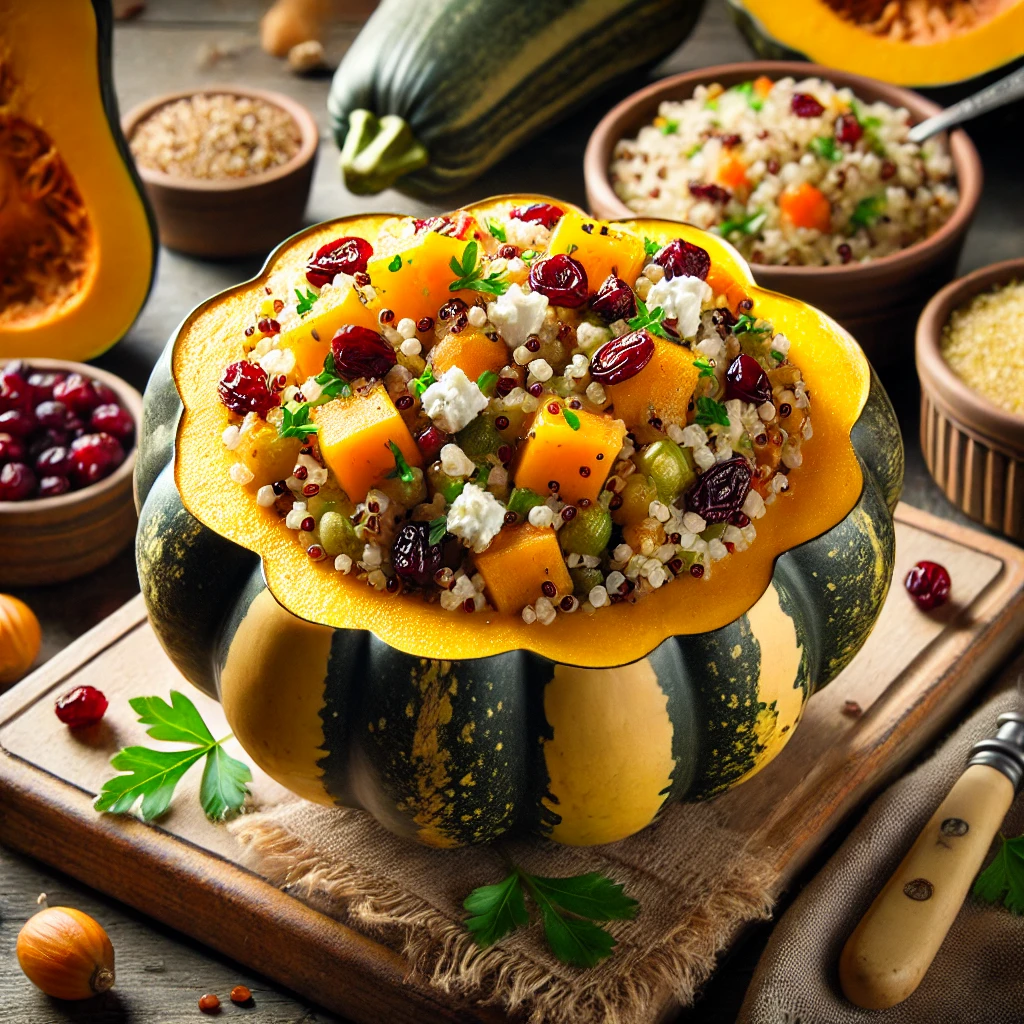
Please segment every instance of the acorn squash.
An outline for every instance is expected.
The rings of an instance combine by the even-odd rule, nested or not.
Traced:
[[[95,357],[124,336],[147,299],[156,261],[156,230],[119,125],[111,68],[112,13],[109,0],[56,0],[52,3],[25,3],[18,0],[0,0],[0,357],[44,356],[79,361]]]
[[[665,57],[690,33],[703,8],[701,0],[441,0],[382,0],[337,68],[327,102],[346,185],[355,194],[371,194],[392,187],[412,195],[438,194],[462,187],[545,126],[566,115],[616,79]]]
[[[664,221],[623,221],[620,228],[664,243],[680,236],[707,249],[718,272],[787,336],[815,400],[815,431],[783,514],[764,516],[750,550],[717,563],[712,578],[690,588],[664,587],[635,605],[614,604],[591,617],[565,614],[545,628],[506,614],[453,615],[412,595],[385,595],[337,572],[320,577],[269,508],[238,515],[239,488],[227,478],[233,455],[218,441],[227,415],[214,394],[222,366],[237,356],[237,323],[274,275],[295,276],[311,251],[340,234],[376,239],[383,216],[335,220],[301,232],[274,250],[260,276],[201,303],[171,338],[147,389],[135,483],[141,506],[136,561],[154,629],[173,661],[193,683],[221,700],[233,731],[252,758],[282,784],[309,800],[365,808],[398,834],[441,848],[490,841],[510,831],[534,831],[566,844],[595,844],[624,838],[650,823],[667,800],[707,798],[747,778],[768,763],[788,741],[810,694],[836,676],[863,644],[881,608],[892,574],[894,538],[891,514],[902,484],[903,448],[890,403],[857,344],[827,316],[799,302],[757,287],[747,265],[727,242],[694,228]],[[522,564],[546,566],[549,553],[509,532]],[[482,222],[500,204],[544,201],[542,197],[506,197],[469,208]]]
[[[896,84],[918,87],[933,87],[960,83],[997,70],[1024,56],[1024,4],[1019,0],[926,0],[922,3],[903,0],[775,0],[728,0],[728,7],[737,25],[758,54],[773,59],[807,58],[811,61]]]

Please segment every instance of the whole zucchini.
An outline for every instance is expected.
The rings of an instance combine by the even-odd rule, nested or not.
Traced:
[[[704,0],[382,0],[335,72],[328,104],[346,186],[356,194],[373,194],[391,186],[414,196],[444,193],[469,182],[541,128],[565,115],[618,77],[665,57],[686,37],[699,17]]]

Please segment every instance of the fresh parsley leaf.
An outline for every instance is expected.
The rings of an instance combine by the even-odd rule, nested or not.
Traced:
[[[431,365],[427,364],[419,377],[413,380],[409,384],[409,391],[417,397],[421,396],[426,389],[437,381],[433,374]]]
[[[286,405],[282,407],[283,416],[279,429],[279,436],[283,438],[290,437],[303,438],[318,431],[317,425],[308,421],[311,407],[309,403],[301,403],[293,410]]]
[[[297,297],[296,309],[301,318],[309,313],[319,296],[310,289],[306,289],[305,296],[300,289],[296,288],[295,293]]]
[[[664,317],[664,311],[662,307],[656,307],[649,311],[643,300],[636,296],[636,303],[638,312],[636,316],[627,321],[627,326],[633,331],[645,329],[660,337],[668,339],[669,336],[662,324]]]
[[[745,97],[750,108],[756,112],[762,110],[764,103],[763,98],[755,92],[754,83],[751,81],[746,81],[733,86],[730,91],[738,93]]]
[[[498,379],[498,374],[491,370],[486,370],[481,373],[476,382],[478,387],[481,392],[489,396],[491,395]]]
[[[492,219],[489,219],[487,223],[489,233],[497,240],[503,243],[507,242],[507,236],[505,228],[500,224]]]
[[[849,220],[851,230],[855,231],[860,228],[867,228],[874,224],[881,215],[885,207],[885,196],[877,195],[866,197],[858,202]]]
[[[409,465],[398,445],[394,441],[389,440],[386,445],[390,449],[395,460],[396,468],[395,470],[387,474],[388,478],[400,478],[403,483],[411,483],[415,477],[412,469]]]
[[[738,335],[744,333],[761,334],[769,332],[771,328],[768,326],[756,326],[756,319],[743,312],[738,318],[732,329],[733,334]]]
[[[192,701],[180,692],[171,690],[169,704],[159,697],[140,697],[129,701],[141,724],[149,726],[147,733],[152,739],[189,744],[191,749],[172,751],[155,750],[140,746],[127,747],[114,756],[110,764],[121,773],[105,782],[93,805],[99,811],[127,814],[141,797],[141,813],[143,820],[150,821],[163,815],[170,805],[176,786],[191,766],[206,757],[199,799],[207,817],[222,821],[230,812],[239,810],[244,802],[252,776],[249,768],[222,750],[225,739],[215,740]]]
[[[644,236],[644,251],[647,256],[655,256],[662,248],[661,244]]]
[[[625,895],[623,885],[597,872],[563,878],[552,878],[531,876],[533,884],[554,904],[563,910],[591,920],[605,920],[634,919],[638,909],[637,901]]]
[[[447,532],[447,519],[445,515],[441,515],[430,521],[429,544],[434,545],[440,543]]]
[[[715,370],[712,363],[701,357],[694,360],[693,364],[699,371],[699,379],[710,378],[715,377]]]
[[[705,427],[716,424],[727,427],[731,424],[725,408],[723,404],[709,397],[704,396],[697,399],[697,413],[694,420],[700,425]]]
[[[610,955],[616,943],[614,937],[602,927],[584,919],[564,915],[541,893],[537,901],[541,914],[545,936],[552,951],[562,962],[581,967],[593,967]]]
[[[1016,914],[1024,914],[1024,836],[1007,839],[1001,836],[1001,846],[995,858],[985,870],[980,873],[974,884],[973,893],[977,898],[990,903],[1002,902],[1007,909]]]
[[[333,352],[329,352],[325,358],[323,371],[313,379],[322,386],[321,397],[333,398],[339,396],[348,397],[351,393],[351,387],[348,382],[337,375]]]
[[[563,407],[562,412],[564,418],[573,431],[578,431],[580,428],[580,419],[576,413],[566,407]]]
[[[531,249],[527,249],[520,253],[520,258],[527,264],[531,263],[540,254],[536,251]]]
[[[388,270],[392,272],[396,272],[400,270],[403,263],[401,255],[396,254],[388,265]]]
[[[668,119],[659,127],[663,135],[669,135],[677,133],[679,128],[679,121]]]
[[[514,871],[499,883],[479,887],[471,892],[462,905],[472,916],[467,919],[466,926],[481,948],[486,948],[518,928],[528,925],[529,917],[518,872]]]
[[[834,136],[820,136],[812,139],[809,144],[809,149],[817,155],[831,162],[837,162],[842,159],[842,154],[837,145]]]
[[[697,143],[689,150],[685,154],[688,159],[691,158],[701,151],[703,147],[703,143]]]
[[[487,481],[490,474],[491,465],[485,464],[479,467],[472,480],[473,484],[482,489],[486,487]]]
[[[748,217],[727,219],[712,229],[723,237],[728,238],[731,234],[738,232],[747,235],[753,235],[760,231],[767,218],[767,213],[763,211],[756,211]]]
[[[771,357],[775,360],[779,362],[784,361],[785,357],[783,353],[777,350],[772,349],[770,353]]]
[[[476,240],[471,240],[467,243],[461,262],[456,256],[451,258],[449,265],[457,279],[449,285],[449,291],[474,290],[498,296],[503,294],[509,286],[503,275],[495,272],[484,278],[482,266],[477,266],[478,246]]]
[[[704,107],[706,109],[714,111],[718,111],[719,108],[717,98],[716,99],[712,99],[705,102]]]
[[[572,255],[572,253],[576,251],[579,247],[576,243],[570,243],[566,250],[566,255]]]

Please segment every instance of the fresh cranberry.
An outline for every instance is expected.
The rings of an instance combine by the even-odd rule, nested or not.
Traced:
[[[77,373],[72,373],[64,380],[55,385],[53,391],[54,399],[62,402],[71,410],[80,414],[87,414],[100,403],[100,397],[93,386],[93,382],[82,375]]]
[[[0,432],[20,437],[27,437],[36,426],[35,416],[33,412],[20,409],[11,409],[0,414]]]
[[[118,400],[117,394],[107,385],[97,380],[94,380],[90,382],[95,398],[94,407],[102,405],[112,404],[116,404]]]
[[[117,439],[103,432],[83,435],[72,442],[71,448],[73,465],[72,472],[75,483],[79,486],[86,486],[105,478],[124,461],[125,455],[123,447]]]
[[[27,411],[33,406],[33,391],[31,387],[18,370],[20,364],[8,364],[0,373],[0,412],[16,409]]]
[[[655,343],[649,332],[645,328],[616,338],[607,342],[596,351],[591,362],[590,371],[593,380],[603,385],[619,384],[635,376],[649,363],[655,352]]]
[[[55,704],[55,713],[61,722],[71,728],[80,728],[94,725],[102,719],[108,707],[108,700],[101,691],[92,686],[85,685],[76,687],[59,698]]]
[[[361,326],[345,325],[339,329],[332,339],[332,352],[337,373],[348,381],[363,377],[371,380],[382,379],[397,362],[396,352],[389,342],[377,332]]]
[[[16,438],[12,435],[8,433],[0,433],[0,465],[9,462],[17,462],[22,460],[25,455],[25,444],[20,438]]]
[[[36,487],[36,476],[30,467],[24,463],[18,462],[9,462],[0,469],[0,501],[19,501],[27,499],[34,494]]]
[[[726,371],[726,394],[728,398],[742,400],[759,406],[772,400],[772,387],[767,375],[755,358],[742,352],[731,364]]]
[[[728,522],[742,506],[750,489],[753,475],[750,465],[744,457],[738,456],[715,465],[700,475],[697,482],[686,495],[686,508],[698,514],[708,523]]]
[[[68,415],[63,428],[68,435],[73,439],[81,436],[86,432],[85,425],[81,418],[72,413]]]
[[[675,239],[660,250],[654,257],[654,261],[664,269],[666,278],[670,280],[677,276],[692,276],[705,280],[711,268],[711,258],[707,251],[696,245],[682,239]]]
[[[244,415],[249,412],[256,412],[260,417],[265,418],[270,409],[278,405],[280,401],[280,396],[271,390],[266,373],[257,365],[243,360],[229,365],[225,370],[218,385],[218,391],[221,402],[230,410],[240,415]]]
[[[836,119],[834,135],[837,140],[842,143],[854,144],[862,138],[864,133],[863,128],[854,114],[842,114]]]
[[[306,278],[309,283],[319,288],[333,281],[334,277],[339,273],[353,275],[366,272],[368,261],[374,252],[368,240],[355,236],[348,236],[336,239],[320,247],[307,264]]]
[[[824,107],[814,96],[804,93],[794,93],[791,102],[791,110],[798,117],[804,118],[819,117],[824,111]]]
[[[920,609],[927,611],[939,607],[947,601],[951,590],[951,579],[948,570],[940,564],[922,559],[907,574],[904,583],[906,589]]]
[[[549,229],[553,227],[564,215],[563,209],[554,204],[542,203],[537,203],[522,208],[518,207],[512,208],[509,212],[509,217],[515,219],[530,223],[537,223]]]
[[[424,458],[428,462],[436,461],[439,457],[442,448],[451,441],[451,436],[434,425],[429,425],[416,436],[416,442]]]
[[[696,198],[704,199],[713,203],[727,203],[731,198],[731,193],[727,190],[718,185],[711,183],[703,183],[699,181],[690,181],[688,187],[691,194]]]
[[[35,401],[39,402],[52,399],[54,387],[67,378],[67,374],[60,372],[33,372],[28,378],[28,382],[32,387]]]
[[[58,496],[71,490],[71,485],[70,481],[66,476],[58,475],[44,476],[39,482],[38,491],[39,497],[47,497]]]
[[[396,574],[404,581],[424,587],[431,584],[435,574],[443,565],[443,543],[431,544],[429,539],[431,527],[429,523],[416,521],[406,523],[399,529],[392,546],[392,563]]]
[[[28,450],[29,455],[34,459],[48,448],[67,446],[74,436],[66,430],[61,428],[47,428],[36,433],[29,439]]]
[[[44,427],[62,428],[66,422],[68,409],[63,402],[55,400],[44,400],[35,407],[35,416],[39,424]]]
[[[69,475],[73,468],[73,460],[71,450],[61,445],[44,449],[35,459],[35,469],[40,476],[59,475]]]
[[[123,441],[128,440],[134,433],[135,425],[131,415],[117,403],[108,403],[98,407],[92,412],[90,423],[93,430],[105,432]]]
[[[635,294],[627,283],[611,273],[605,280],[596,294],[591,300],[590,304],[593,311],[605,321],[611,323],[621,319],[628,320],[636,315],[636,305]]]
[[[582,264],[567,254],[556,254],[532,263],[529,275],[529,283],[532,290],[546,296],[552,305],[570,308],[577,308],[585,303],[588,295],[588,281],[586,271]]]

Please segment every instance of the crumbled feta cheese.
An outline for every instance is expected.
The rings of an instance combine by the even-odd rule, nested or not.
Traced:
[[[257,504],[262,507],[270,507],[274,505],[277,497],[271,484],[267,484],[260,487],[257,492]]]
[[[400,351],[407,356],[416,356],[420,354],[422,350],[422,346],[420,342],[416,337],[404,339],[400,346]]]
[[[667,319],[675,319],[677,323],[677,330],[683,338],[694,338],[700,325],[700,317],[702,304],[711,300],[712,291],[708,284],[697,277],[682,275],[659,281],[651,287],[646,302],[650,308],[661,306]]]
[[[241,463],[234,463],[229,470],[229,475],[232,481],[241,485],[247,485],[253,478],[253,473],[248,467]]]
[[[577,328],[576,333],[577,344],[584,353],[591,355],[602,345],[611,339],[611,331],[607,328],[590,324],[582,321]]]
[[[412,318],[404,317],[396,324],[396,329],[399,335],[404,339],[412,339],[416,337],[417,331],[416,323]]]
[[[460,538],[468,546],[478,553],[484,551],[503,526],[505,511],[504,506],[489,492],[469,482],[453,503],[447,514],[447,526],[449,531]]]
[[[488,399],[458,366],[453,366],[423,392],[421,400],[424,412],[437,426],[449,433],[456,433],[471,422],[481,412],[488,407]]]
[[[539,358],[529,362],[528,369],[531,375],[537,380],[543,382],[550,380],[553,375],[553,369],[545,359]]]
[[[474,476],[477,470],[476,464],[471,460],[457,444],[450,443],[443,446],[440,453],[441,468],[448,477],[463,478]]]
[[[512,284],[505,293],[489,303],[487,307],[487,317],[495,325],[508,346],[513,349],[524,344],[531,334],[537,334],[543,325],[548,306],[548,298],[537,292],[524,292],[519,284]]]
[[[289,348],[273,348],[261,356],[258,361],[259,366],[270,376],[275,376],[281,374],[289,374],[295,369],[295,358],[294,351]]]
[[[482,307],[474,306],[469,309],[467,316],[469,324],[475,327],[483,327],[487,321],[487,313]]]

